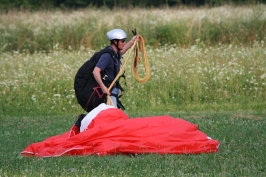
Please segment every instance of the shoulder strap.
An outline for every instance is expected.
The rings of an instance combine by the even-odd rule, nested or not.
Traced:
[[[94,54],[90,59],[91,63],[92,61],[96,66],[96,64],[99,60],[102,54],[107,53],[109,53],[114,60],[115,54],[115,52],[111,49],[107,47],[95,53]]]
[[[109,53],[111,56],[113,60],[114,66],[114,77],[116,77],[117,73],[116,74],[117,66],[115,64],[116,60],[115,62],[115,57],[116,55],[114,51],[108,47],[105,48],[100,51],[99,59],[101,55],[105,53]],[[118,89],[119,87],[122,91],[124,89],[120,86],[119,81],[116,82]]]
[[[105,53],[109,53],[114,60],[116,54],[115,53],[113,50],[108,47],[107,47],[103,49],[98,53],[100,53],[99,57],[100,56]]]

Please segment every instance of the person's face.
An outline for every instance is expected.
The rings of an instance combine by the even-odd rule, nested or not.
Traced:
[[[118,47],[121,49],[123,49],[124,45],[125,47],[126,41],[125,39],[122,39],[118,41]]]

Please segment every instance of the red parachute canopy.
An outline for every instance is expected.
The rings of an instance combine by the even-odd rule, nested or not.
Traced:
[[[21,156],[49,157],[54,157],[66,155],[98,155],[131,154],[148,154],[152,153],[161,154],[188,154],[211,153],[218,151],[219,142],[210,138],[198,129],[197,125],[191,123],[185,120],[168,116],[157,116],[149,117],[131,118],[122,111],[115,108],[111,108],[100,111],[95,118],[91,121],[86,130],[74,136],[69,137],[70,130],[63,134],[50,137],[41,142],[32,143],[21,152]]]

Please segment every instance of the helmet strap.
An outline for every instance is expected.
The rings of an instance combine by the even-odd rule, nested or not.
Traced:
[[[111,43],[112,44],[114,44],[118,51],[122,50],[123,49],[119,49],[118,45],[119,41],[118,39],[114,39]],[[113,42],[116,41],[118,43]]]

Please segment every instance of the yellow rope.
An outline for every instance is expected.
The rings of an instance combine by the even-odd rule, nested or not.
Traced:
[[[146,73],[144,77],[142,78],[140,78],[138,72],[137,67],[140,62],[141,64],[141,58],[139,56],[139,45],[137,42],[136,44],[134,56],[134,59],[132,63],[132,71],[135,78],[139,83],[144,83],[148,81],[150,77],[150,71],[148,59],[146,55],[146,53],[144,39],[140,36],[139,40],[140,44],[140,49],[144,63],[145,73]]]
[[[115,83],[123,73],[125,68],[125,66],[130,56],[133,49],[134,49],[134,58],[132,64],[132,69],[133,75],[138,82],[140,83],[144,83],[148,81],[150,77],[150,71],[148,59],[146,53],[145,47],[145,43],[143,37],[139,35],[139,37],[140,49],[137,41],[134,42],[134,43],[131,47],[128,54],[126,59],[125,60],[125,61],[121,67],[120,71],[119,72],[111,84],[108,89],[110,92],[110,90],[113,86]],[[138,64],[141,62],[141,58],[139,56],[139,50],[140,50],[143,60],[144,60],[145,76],[144,78],[140,78],[138,73],[137,68]],[[114,106],[111,100],[110,95],[107,95],[107,103],[108,105],[112,105]]]

